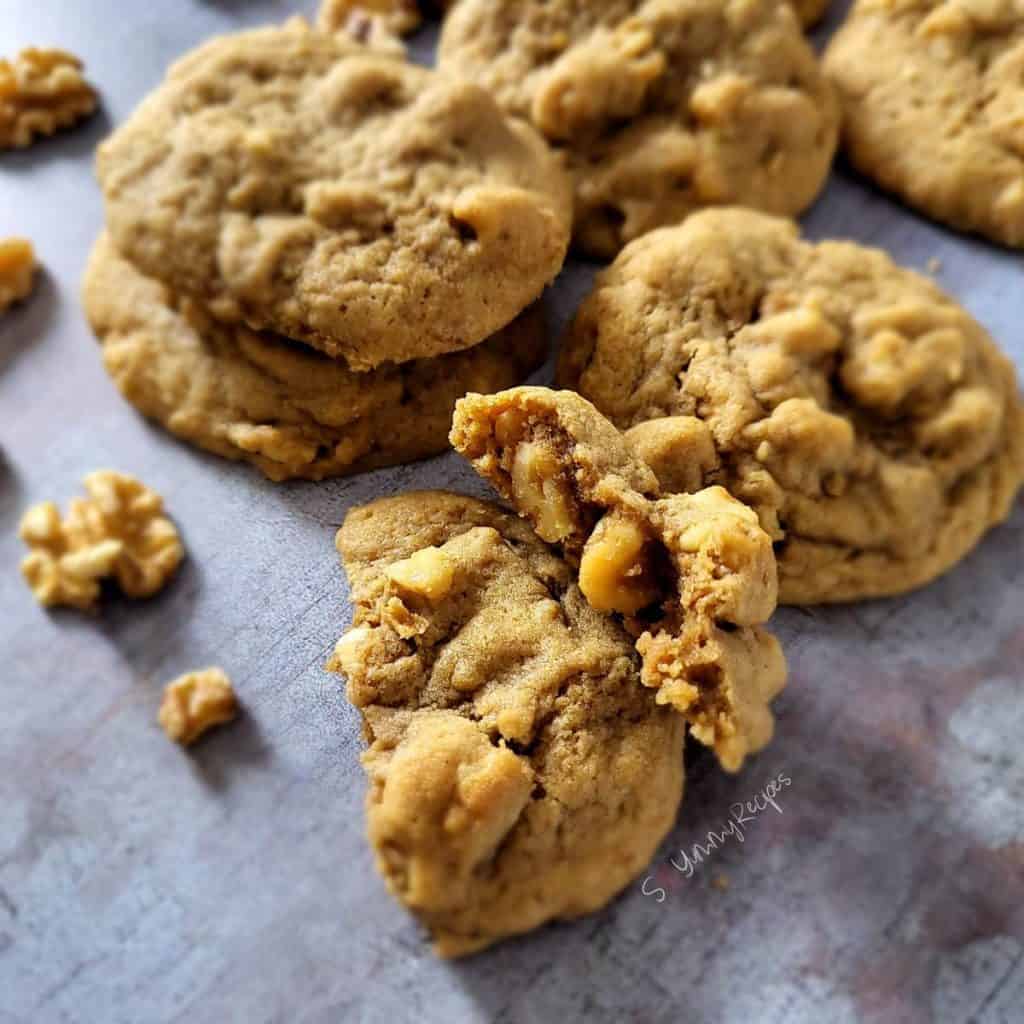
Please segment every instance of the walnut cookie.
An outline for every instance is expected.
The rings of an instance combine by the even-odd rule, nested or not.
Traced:
[[[717,487],[659,500],[659,484],[652,471],[631,452],[623,436],[591,404],[576,394],[523,386],[491,396],[467,395],[456,407],[451,439],[456,450],[531,522],[542,540],[559,545],[569,563],[579,569],[579,588],[596,611],[620,614],[642,657],[642,683],[657,690],[657,700],[680,711],[697,740],[712,748],[724,769],[737,772],[746,756],[766,746],[775,728],[769,705],[785,684],[786,664],[777,640],[759,626],[775,611],[777,587],[776,568],[770,540],[760,527],[754,512]]]
[[[533,307],[487,341],[463,352],[356,373],[310,348],[270,334],[218,323],[199,305],[142,274],[115,250],[107,236],[102,234],[92,251],[83,283],[83,305],[101,345],[105,367],[124,396],[136,408],[185,440],[224,457],[249,461],[274,481],[298,478],[318,480],[423,458],[445,451],[454,402],[469,389],[495,391],[518,382],[541,363],[548,346],[540,308]]]
[[[1024,247],[1024,4],[1019,0],[860,0],[831,41],[823,63],[838,91],[844,112],[843,133],[845,151],[862,172],[932,218],[960,229],[979,233],[1008,246]]]
[[[978,323],[930,281],[893,263],[884,252],[845,242],[808,243],[793,223],[742,209],[704,211],[676,228],[658,230],[630,245],[598,279],[566,333],[557,382],[582,393],[618,426],[670,492],[718,482],[757,511],[762,525],[776,543],[782,602],[834,602],[897,594],[925,584],[961,560],[991,526],[1005,519],[1024,474],[1024,414],[1013,367]]]
[[[602,907],[641,871],[674,821],[683,789],[683,721],[639,685],[637,659],[630,639],[613,620],[591,609],[574,582],[574,572],[517,517],[485,502],[452,494],[426,492],[380,500],[350,512],[336,540],[349,577],[355,613],[353,627],[339,642],[330,668],[346,674],[350,701],[361,710],[369,748],[362,758],[370,783],[367,801],[368,832],[379,868],[391,891],[429,928],[439,955],[466,955],[551,920],[576,917]]]
[[[590,255],[608,259],[629,241],[658,226],[680,221],[695,210],[710,205],[738,203],[777,213],[796,214],[811,204],[825,183],[838,139],[839,117],[835,97],[789,5],[770,0],[590,0],[461,0],[446,20],[439,49],[439,66],[488,87],[509,112],[528,119],[562,152],[575,179],[575,241]]]
[[[113,243],[141,270],[207,305],[217,317],[305,341],[359,370],[461,350],[482,341],[514,319],[560,271],[568,244],[571,187],[541,138],[529,127],[504,116],[485,90],[368,50],[341,36],[317,32],[295,18],[284,25],[213,39],[172,66],[165,81],[98,150],[97,166]]]

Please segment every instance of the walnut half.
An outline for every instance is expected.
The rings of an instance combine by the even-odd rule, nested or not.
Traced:
[[[82,63],[75,56],[58,49],[29,48],[22,51],[14,61],[0,59],[0,148],[21,148],[30,145],[36,136],[48,136],[92,113],[97,105],[96,93],[81,75]]]
[[[52,501],[29,507],[22,519],[18,533],[31,550],[21,566],[23,576],[39,602],[47,606],[65,605],[84,610],[93,610],[99,597],[101,580],[113,577],[126,595],[134,598],[149,597],[161,589],[178,568],[185,553],[175,526],[163,513],[162,498],[133,477],[106,469],[89,474],[84,481],[87,497],[71,500],[67,516],[63,520]]]

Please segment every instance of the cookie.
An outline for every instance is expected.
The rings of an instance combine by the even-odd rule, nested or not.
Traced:
[[[356,373],[312,349],[283,338],[217,322],[198,304],[139,272],[102,235],[94,248],[84,278],[83,299],[86,314],[101,345],[105,367],[124,397],[140,411],[186,441],[224,457],[249,461],[275,482],[293,478],[318,480],[419,459],[445,451],[454,402],[469,389],[499,390],[521,380],[542,362],[547,348],[542,312],[535,306],[483,344],[458,353]]]
[[[349,514],[336,540],[349,577],[355,613],[353,627],[340,641],[329,667],[346,675],[348,698],[361,710],[369,748],[362,759],[370,784],[367,800],[368,831],[379,869],[393,894],[425,923],[441,956],[464,955],[552,920],[577,917],[603,906],[645,867],[674,820],[683,789],[683,719],[657,704],[639,683],[637,659],[630,638],[609,618],[594,611],[581,596],[570,567],[541,543],[524,522],[493,505],[453,494],[426,492],[379,500]]]
[[[447,18],[439,49],[439,64],[489,88],[508,111],[529,120],[561,151],[575,179],[575,240],[586,253],[609,259],[627,242],[656,227],[680,221],[695,210],[710,205],[735,203],[793,215],[812,203],[825,182],[837,141],[838,111],[834,96],[789,6],[771,0],[631,0],[462,0]]]
[[[578,390],[627,434],[636,451],[648,458],[665,489],[692,489],[699,459],[701,484],[718,483],[758,511],[761,524],[776,543],[783,603],[846,601],[901,593],[925,584],[960,560],[990,527],[1004,519],[1024,474],[1024,416],[1012,365],[979,324],[929,280],[895,265],[884,252],[845,242],[807,243],[795,224],[744,209],[704,211],[679,227],[657,231],[630,245],[598,279],[567,332],[558,370],[559,384]],[[645,426],[668,416],[682,420]]]
[[[837,88],[843,110],[843,145],[852,163],[866,175],[930,217],[961,230],[979,233],[1006,245],[1024,247],[1024,7],[1016,0],[859,0],[831,42],[825,57],[825,70]]]
[[[777,589],[776,567],[770,540],[758,524],[756,514],[719,487],[659,499],[659,484],[652,471],[631,452],[621,434],[590,403],[573,393],[525,386],[489,396],[469,395],[457,404],[451,436],[453,447],[527,519],[544,541],[558,545],[571,565],[578,567],[580,591],[596,611],[620,615],[643,660],[641,682],[657,691],[657,701],[681,711],[696,739],[712,748],[724,769],[737,772],[746,756],[766,746],[774,730],[769,704],[785,685],[786,666],[778,641],[759,626],[774,612]]]
[[[365,49],[339,35],[315,32],[298,18],[286,24],[214,39],[173,65],[163,83],[100,148],[96,165],[105,196],[108,226],[116,245],[141,271],[202,302],[218,317],[306,342],[360,370],[472,347],[506,325],[537,297],[561,267],[568,242],[570,186],[538,133],[504,116],[485,90]]]

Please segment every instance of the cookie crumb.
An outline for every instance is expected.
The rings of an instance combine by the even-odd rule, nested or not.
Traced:
[[[27,239],[16,237],[0,240],[0,314],[16,302],[25,299],[31,292],[37,265],[32,244]]]
[[[0,149],[28,147],[37,136],[48,136],[91,114],[97,107],[96,93],[82,75],[83,64],[79,59],[63,50],[30,47],[20,52],[15,60],[0,60]]]
[[[363,44],[372,45],[371,40],[377,33],[374,24],[394,35],[407,35],[415,31],[421,24],[421,12],[415,0],[323,0],[317,15],[317,28],[328,33],[343,31]]]
[[[724,874],[715,874],[711,880],[711,886],[719,892],[727,892],[729,889],[731,884],[729,878]]]
[[[88,497],[73,499],[63,520],[54,502],[43,502],[29,508],[22,517],[18,534],[31,550],[21,564],[22,574],[38,602],[47,607],[62,605],[89,612],[96,607],[103,579],[114,578],[125,595],[134,598],[150,597],[161,589],[176,571],[185,554],[175,525],[163,513],[163,499],[136,479],[109,469],[91,473],[83,480]]]
[[[230,680],[224,671],[215,666],[184,674],[166,685],[157,720],[170,740],[185,746],[193,744],[209,729],[231,721],[238,715],[238,703]]]
[[[932,257],[927,261],[926,268],[929,274],[936,275],[942,268],[942,261],[936,257]]]

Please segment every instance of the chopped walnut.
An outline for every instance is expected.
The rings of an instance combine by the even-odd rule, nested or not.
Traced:
[[[166,685],[157,720],[170,739],[186,746],[193,743],[210,728],[233,720],[238,712],[238,704],[229,678],[220,668],[212,667],[184,674]]]
[[[32,551],[22,562],[22,573],[38,601],[45,606],[65,605],[91,611],[99,598],[101,580],[114,577],[124,594],[134,598],[148,597],[160,590],[177,569],[185,553],[175,526],[163,514],[162,498],[133,477],[103,469],[85,477],[86,498],[72,499],[65,520],[51,501],[28,508],[20,524],[19,534]]]
[[[0,242],[0,312],[4,311],[15,302],[25,298],[31,292],[36,265],[33,247],[28,240],[20,238],[8,238]]]
[[[81,75],[82,63],[73,55],[57,49],[27,48],[14,61],[0,60],[0,148],[21,148],[31,144],[35,136],[50,135],[93,112],[97,104],[96,93]]]
[[[660,592],[652,571],[649,556],[644,552],[650,541],[638,523],[612,511],[602,519],[585,545],[580,563],[579,578],[580,589],[591,605],[599,611],[634,615],[642,609],[658,600]]]
[[[435,547],[428,547],[415,553],[410,557],[389,567],[387,574],[389,581],[400,590],[410,594],[423,597],[432,602],[436,602],[446,596],[451,589],[454,579],[454,566],[444,552]]]
[[[538,536],[550,543],[559,542],[570,534],[575,526],[571,510],[571,501],[564,482],[560,478],[557,459],[549,449],[533,442],[523,442],[516,448],[511,473],[512,489],[516,501],[523,511],[533,519]]]

